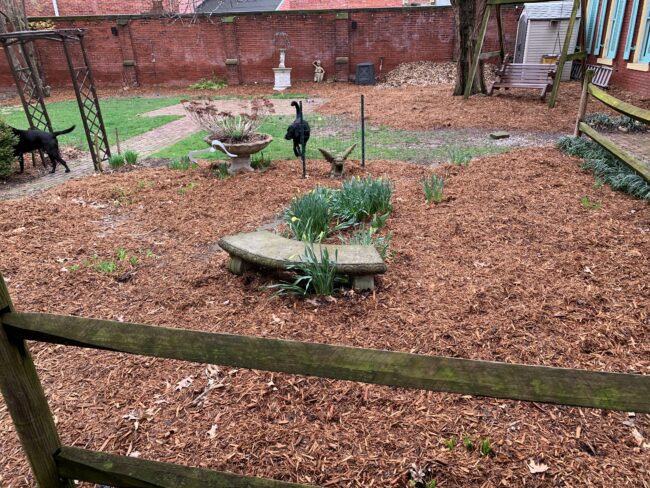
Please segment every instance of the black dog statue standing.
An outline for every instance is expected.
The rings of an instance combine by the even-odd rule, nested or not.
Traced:
[[[52,132],[53,133],[37,130],[23,130],[12,128],[13,133],[18,137],[18,142],[14,149],[14,153],[20,160],[20,172],[24,172],[24,154],[39,150],[43,150],[49,157],[52,163],[52,168],[51,173],[55,173],[57,163],[63,164],[66,173],[71,172],[68,166],[61,156],[57,138],[60,135],[69,133],[74,131],[75,125],[65,130]]]
[[[293,150],[296,157],[301,157],[302,153],[301,144],[301,127],[304,134],[304,144],[306,144],[310,136],[310,127],[307,121],[303,119],[301,123],[302,113],[300,106],[297,101],[292,101],[291,105],[295,107],[296,111],[296,118],[292,124],[288,128],[284,139],[293,141]]]

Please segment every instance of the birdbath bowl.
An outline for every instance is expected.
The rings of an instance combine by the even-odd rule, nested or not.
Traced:
[[[229,169],[229,174],[235,174],[241,171],[254,171],[251,165],[251,155],[255,154],[263,150],[273,141],[273,136],[266,134],[257,134],[258,138],[255,141],[231,143],[222,141],[222,145],[217,145],[213,146],[216,149],[231,157],[231,163]],[[210,145],[212,145],[213,138],[207,136],[204,140]]]

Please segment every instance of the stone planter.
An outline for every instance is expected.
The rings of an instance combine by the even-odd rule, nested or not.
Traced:
[[[240,171],[254,171],[251,165],[251,155],[259,152],[266,148],[273,140],[273,136],[266,134],[260,134],[265,138],[252,142],[230,143],[222,142],[228,152],[237,156],[235,157],[231,157],[231,163],[229,169],[229,174],[235,174]],[[213,138],[207,137],[204,139],[210,146]],[[223,149],[218,146],[214,146],[216,150],[223,152]]]

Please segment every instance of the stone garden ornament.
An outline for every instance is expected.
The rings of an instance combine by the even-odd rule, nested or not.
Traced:
[[[354,144],[342,152],[335,155],[333,155],[328,151],[322,148],[318,148],[326,160],[331,164],[330,178],[339,178],[343,176],[344,172],[344,163],[356,146],[356,144]]]
[[[290,44],[288,34],[280,32],[274,36],[273,43],[279,50],[280,56],[278,68],[273,68],[274,74],[274,91],[282,91],[291,87],[291,68],[287,68],[285,64],[286,56],[286,52]]]
[[[325,71],[323,67],[321,65],[321,60],[316,60],[312,63],[315,68],[314,77],[314,82],[318,83],[323,82],[325,75]]]

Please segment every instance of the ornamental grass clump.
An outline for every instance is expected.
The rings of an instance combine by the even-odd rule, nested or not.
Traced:
[[[343,183],[342,187],[332,195],[332,209],[333,215],[343,222],[354,223],[358,223],[377,214],[386,214],[392,211],[391,199],[393,191],[392,185],[388,179],[367,177],[362,179],[354,177]]]
[[[338,254],[337,252],[332,260],[327,248],[321,247],[317,256],[313,246],[309,245],[305,247],[305,254],[300,258],[302,260],[291,264],[286,268],[296,274],[294,282],[282,282],[269,288],[276,288],[280,294],[290,294],[304,296],[311,294],[326,296],[330,296],[334,294],[346,280],[338,275],[335,267]]]
[[[423,190],[427,204],[429,204],[432,202],[436,203],[440,203],[443,199],[444,186],[445,182],[443,177],[434,174],[429,177],[422,180],[422,184]]]
[[[371,226],[367,228],[363,224],[355,230],[348,240],[339,236],[339,238],[343,243],[351,245],[357,245],[374,246],[377,251],[384,261],[389,255],[389,248],[392,237],[391,232],[382,237],[377,233],[378,229]]]
[[[329,225],[332,218],[330,207],[330,201],[332,197],[332,191],[326,188],[320,187],[316,187],[315,189],[303,195],[293,199],[285,213],[284,220],[287,225],[290,232],[295,239],[307,242],[319,242],[329,234]]]
[[[558,142],[559,149],[567,154],[583,158],[582,168],[586,171],[590,171],[598,178],[609,185],[615,190],[627,193],[643,200],[650,201],[650,183],[639,174],[615,156],[604,149],[595,142],[585,138],[567,137],[561,138]]]
[[[253,141],[259,135],[257,131],[266,117],[274,113],[274,107],[271,101],[265,98],[257,98],[251,101],[249,111],[236,114],[226,111],[221,111],[218,106],[218,102],[210,100],[186,100],[182,101],[183,106],[190,119],[207,132],[210,139],[217,139],[223,142],[230,143],[246,142]]]

